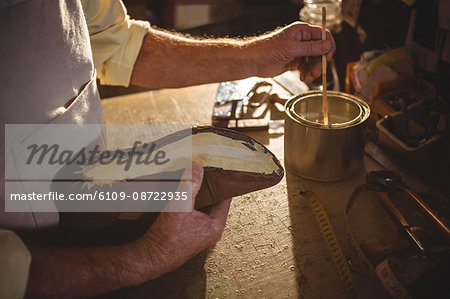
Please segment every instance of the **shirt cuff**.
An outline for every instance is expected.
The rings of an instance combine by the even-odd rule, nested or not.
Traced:
[[[31,255],[24,243],[14,232],[8,230],[0,229],[0,298],[23,298],[25,294],[28,279],[28,275],[31,261]]]
[[[130,33],[128,40],[124,42],[125,46],[118,51],[109,59],[105,61],[104,65],[100,65],[97,70],[99,80],[102,85],[119,85],[127,87],[129,86],[130,81],[135,62],[140,51],[144,37],[150,28],[150,24],[146,21],[132,20],[128,20],[128,24]]]

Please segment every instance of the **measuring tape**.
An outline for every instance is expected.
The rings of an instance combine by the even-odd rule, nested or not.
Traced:
[[[308,190],[309,191],[301,191],[299,194],[305,198],[309,203],[319,230],[321,231],[322,237],[329,253],[331,260],[335,264],[337,271],[339,277],[343,283],[348,293],[351,298],[356,298],[356,294],[352,274],[342,250],[337,239],[329,218],[317,195],[313,192]]]

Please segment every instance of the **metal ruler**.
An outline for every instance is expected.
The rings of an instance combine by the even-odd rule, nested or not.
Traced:
[[[356,291],[354,285],[352,274],[342,250],[336,237],[328,215],[325,210],[318,197],[314,192],[308,190],[306,191],[300,191],[300,195],[304,197],[309,203],[317,225],[319,229],[331,259],[335,266],[339,277],[343,283],[348,293],[351,298],[356,298]]]

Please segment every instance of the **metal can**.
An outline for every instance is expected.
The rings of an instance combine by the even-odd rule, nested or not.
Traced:
[[[363,167],[363,162],[367,123],[370,113],[370,107],[366,102],[352,95],[336,91],[327,91],[329,123],[324,125],[322,107],[322,91],[312,91],[292,97],[285,103],[285,132],[284,147],[286,168],[298,175],[308,179],[323,181],[336,181],[348,178],[356,174]]]

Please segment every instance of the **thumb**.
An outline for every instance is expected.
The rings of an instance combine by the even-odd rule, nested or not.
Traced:
[[[329,52],[331,48],[331,42],[327,40],[314,40],[316,41],[312,41],[300,42],[296,50],[297,56],[318,56],[323,55]]]
[[[192,161],[192,169],[186,169],[183,175],[179,186],[178,191],[183,192],[188,192],[188,195],[191,197],[192,205],[188,208],[194,210],[195,203],[196,197],[199,191],[202,184],[203,178],[203,166],[199,163]]]
[[[195,199],[199,191],[202,184],[203,178],[203,167],[200,163],[194,162],[192,162],[192,207],[194,208],[195,203]]]
[[[164,209],[165,212],[191,212],[194,208],[196,196],[198,193],[202,184],[203,176],[203,167],[200,163],[192,162],[192,168],[187,168],[184,172],[179,182],[178,187],[175,193],[177,199],[184,199],[182,200],[172,200],[168,203]]]

